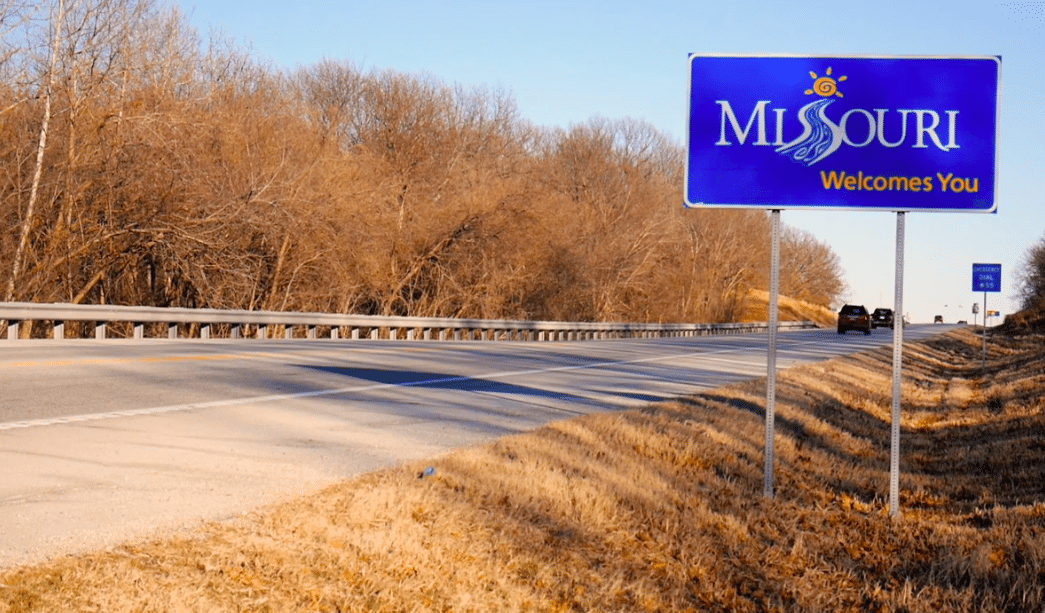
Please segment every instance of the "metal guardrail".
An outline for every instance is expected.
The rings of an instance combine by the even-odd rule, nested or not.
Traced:
[[[93,322],[95,339],[105,339],[108,325],[115,322],[127,322],[133,325],[133,339],[145,338],[145,324],[167,324],[167,338],[179,338],[179,329],[187,337],[208,339],[212,337],[211,326],[219,327],[228,338],[271,338],[275,337],[294,338],[296,329],[307,338],[327,337],[334,339],[342,338],[451,340],[526,340],[539,341],[674,337],[764,332],[768,330],[767,323],[719,324],[662,324],[494,320],[358,315],[296,312],[256,311],[46,303],[0,302],[0,320],[7,323],[7,340],[19,339],[20,323],[28,321],[51,322],[53,339],[64,339],[66,322]],[[781,322],[778,329],[800,329],[817,327],[811,322]]]

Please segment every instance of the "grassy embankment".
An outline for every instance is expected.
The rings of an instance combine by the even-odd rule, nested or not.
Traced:
[[[368,474],[310,495],[258,510],[234,521],[215,523],[194,534],[63,559],[0,574],[0,611],[907,611],[1042,611],[1045,599],[1045,336],[994,337],[986,370],[980,371],[980,339],[967,328],[927,342],[907,344],[900,519],[887,517],[891,351],[887,348],[782,372],[778,382],[776,498],[769,502],[761,497],[764,382],[738,384],[689,399],[621,413],[585,416],[419,463]],[[435,475],[417,478],[427,463]]]
[[[778,295],[778,321],[810,321],[824,328],[834,328],[837,323],[837,313],[823,306]],[[747,322],[768,322],[768,312],[769,292],[761,290],[749,290],[740,321]]]

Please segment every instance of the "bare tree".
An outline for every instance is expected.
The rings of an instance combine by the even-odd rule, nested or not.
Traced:
[[[562,288],[565,296],[582,292],[587,306],[579,306],[580,316],[589,319],[616,319],[639,305],[648,305],[658,274],[655,265],[673,235],[672,213],[677,207],[677,186],[673,174],[681,159],[677,149],[648,124],[632,120],[613,121],[595,119],[566,131],[550,134],[544,143],[542,180],[552,195],[543,214],[548,220],[550,236],[556,236],[557,244],[548,251],[556,254],[554,265],[569,285]],[[565,271],[572,267],[585,272],[580,278]]]
[[[51,116],[52,96],[62,31],[62,24],[65,19],[65,0],[57,0],[57,5],[53,8],[49,19],[50,27],[50,39],[47,47],[50,53],[44,77],[44,83],[39,95],[44,105],[38,139],[36,157],[29,197],[24,213],[18,242],[14,255],[10,274],[4,294],[4,301],[11,301],[14,296],[15,288],[22,266],[22,262],[29,243],[29,235],[35,219],[35,212],[43,166],[48,132]]]
[[[843,273],[839,258],[829,245],[820,241],[809,232],[788,226],[784,230],[781,242],[781,292],[789,297],[826,307],[831,307],[844,289]]]
[[[16,39],[24,33],[26,23],[33,17],[34,7],[28,2],[24,0],[0,0],[0,79],[8,79],[12,77],[10,66],[12,62],[23,50]],[[5,112],[11,107],[0,107],[0,113]]]
[[[1018,295],[1023,309],[1036,310],[1045,310],[1045,235],[1025,251],[1018,263],[1016,269],[1016,280]]]

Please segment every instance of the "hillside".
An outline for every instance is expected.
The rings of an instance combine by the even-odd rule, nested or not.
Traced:
[[[900,518],[887,517],[890,348],[783,371],[778,379],[776,499],[761,498],[764,382],[754,381],[635,411],[585,416],[418,463],[376,472],[176,538],[138,543],[0,573],[0,611],[759,611],[901,611],[909,613],[1039,611],[1045,606],[1045,361],[1042,336],[991,337],[986,370],[980,370],[980,338],[965,329],[906,347]]]
[[[1025,309],[1013,314],[1006,316],[1001,329],[1010,333],[1024,333],[1035,332],[1040,333],[1045,332],[1045,303],[1036,308]]]
[[[837,325],[837,314],[832,310],[820,305],[780,295],[778,299],[778,317],[780,321],[811,321],[824,328],[831,328]],[[769,296],[768,291],[752,290],[748,292],[744,310],[741,321],[746,322],[763,322],[768,321],[768,308]]]

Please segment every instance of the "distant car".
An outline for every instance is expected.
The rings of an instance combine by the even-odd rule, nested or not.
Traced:
[[[837,328],[838,334],[843,334],[850,330],[855,330],[862,331],[867,335],[871,334],[872,326],[871,316],[863,305],[847,305],[842,307],[838,315],[838,323]]]
[[[876,308],[871,315],[871,322],[872,328],[887,327],[891,329],[894,328],[894,315],[892,310],[887,308]]]
[[[943,317],[942,315],[936,315],[934,318],[934,323],[942,323],[944,322]]]

